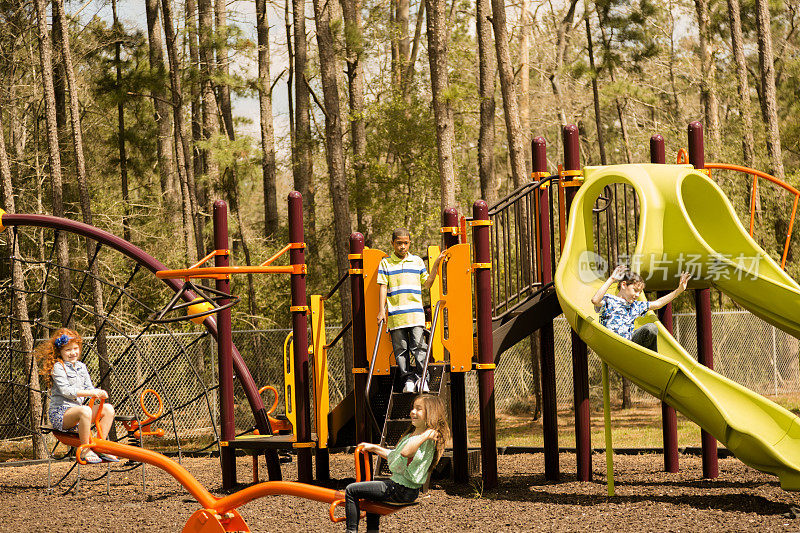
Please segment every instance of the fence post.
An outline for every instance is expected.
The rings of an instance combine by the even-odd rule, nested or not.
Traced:
[[[491,299],[492,294],[491,281],[491,260],[490,239],[488,207],[484,200],[478,200],[473,205],[473,219],[477,224],[473,228],[473,237],[475,268],[476,323],[478,346],[478,379],[480,406],[480,428],[482,475],[485,489],[492,489],[498,485],[495,410],[493,342],[491,317],[492,312]],[[484,221],[482,226],[478,221]]]
[[[295,372],[294,395],[297,429],[297,448],[298,478],[300,482],[310,483],[313,477],[312,460],[312,449],[308,447],[311,440],[311,421],[309,399],[310,393],[308,371],[308,334],[306,288],[305,273],[291,273],[291,307],[293,338],[293,361]],[[302,199],[300,192],[294,191],[288,197],[289,239],[291,243],[304,243]],[[290,265],[305,265],[305,248],[290,248]]]
[[[713,370],[713,351],[712,332],[710,288],[704,288],[694,290],[695,297],[697,332],[697,344],[698,362]],[[701,122],[694,121],[688,125],[688,134],[689,162],[697,169],[705,169],[704,154],[703,129]],[[716,478],[718,474],[717,442],[712,435],[704,430],[701,430],[702,461],[703,473],[703,478]]]
[[[541,370],[543,431],[545,462],[545,478],[549,481],[557,481],[560,477],[556,391],[556,379],[554,329],[553,320],[548,320],[540,330],[539,354]],[[537,253],[540,257],[542,277],[542,286],[552,282],[552,249],[550,235],[550,217],[552,181],[546,190],[537,189],[538,200],[537,204],[539,225],[538,230],[538,240],[540,247]],[[540,176],[547,172],[546,143],[544,137],[537,137],[532,140],[532,152],[533,172]]]
[[[677,441],[677,418],[674,408],[661,401],[664,466],[665,471],[675,473],[679,471],[679,461]],[[658,133],[650,137],[650,151],[651,163],[660,164],[666,164],[664,137]],[[673,316],[672,303],[669,303],[658,311],[659,319],[670,334],[673,334]],[[660,290],[657,294],[659,298],[669,292]]]
[[[591,460],[591,443],[588,364],[588,348],[575,331],[571,329],[574,399],[576,443],[577,477],[579,481],[588,481],[592,479]],[[563,127],[564,170],[580,170],[579,149],[579,133],[577,125],[567,125]],[[568,221],[568,214],[575,195],[576,187],[570,187],[565,191],[567,212],[564,218]],[[566,232],[562,228],[562,234]]]
[[[217,312],[219,381],[220,395],[220,422],[221,430],[220,435],[221,441],[226,443],[235,439],[232,344],[231,311],[229,308]],[[229,250],[229,245],[227,214],[227,204],[221,200],[216,200],[213,205],[213,222],[214,244],[216,250]],[[235,450],[228,446],[221,446],[220,459],[222,474],[222,484],[224,489],[232,489],[236,484]],[[230,291],[229,277],[217,279],[215,283],[217,290],[229,295]],[[214,261],[215,267],[229,267],[229,254],[221,255],[215,255]],[[220,306],[224,306],[230,301],[226,298],[220,301]]]

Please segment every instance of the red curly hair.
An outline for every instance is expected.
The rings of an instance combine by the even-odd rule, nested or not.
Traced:
[[[39,372],[43,377],[45,385],[49,388],[52,384],[52,369],[57,360],[63,361],[62,351],[64,347],[75,341],[82,350],[82,337],[76,331],[66,328],[60,328],[53,333],[50,339],[42,343],[36,348],[35,353],[41,368]],[[69,338],[67,342],[57,347],[56,340],[63,336],[64,334]]]

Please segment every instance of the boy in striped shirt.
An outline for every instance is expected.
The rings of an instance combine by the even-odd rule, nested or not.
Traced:
[[[386,321],[391,337],[394,352],[401,378],[404,383],[403,392],[416,392],[425,362],[427,346],[423,337],[425,322],[422,295],[422,289],[429,289],[435,280],[439,265],[442,260],[447,261],[449,257],[446,251],[437,258],[432,266],[432,275],[429,276],[423,260],[418,256],[409,253],[410,241],[410,233],[404,228],[396,228],[392,235],[393,253],[381,261],[376,282],[380,285],[378,322]],[[412,370],[409,364],[410,354],[416,361],[416,368]],[[427,380],[419,386],[424,393],[428,391]]]

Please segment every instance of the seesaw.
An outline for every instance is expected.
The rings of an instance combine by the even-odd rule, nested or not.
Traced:
[[[92,434],[89,444],[81,444],[77,433],[52,430],[53,435],[65,445],[76,447],[76,460],[81,464],[87,464],[80,456],[85,449],[112,454],[131,460],[146,463],[162,469],[176,479],[202,507],[193,513],[182,530],[186,533],[250,532],[249,527],[236,509],[253,500],[270,495],[288,495],[330,504],[329,515],[333,522],[342,522],[345,516],[335,516],[335,509],[344,503],[345,492],[298,482],[270,481],[252,485],[230,495],[219,498],[213,495],[181,465],[160,453],[137,447],[113,442]],[[416,504],[392,504],[362,500],[360,506],[363,515],[367,512],[384,516]],[[359,445],[355,451],[355,472],[357,481],[370,480],[370,461],[367,453]],[[96,428],[105,400],[101,398],[101,403],[93,422]],[[361,469],[361,455],[363,455],[364,470]]]

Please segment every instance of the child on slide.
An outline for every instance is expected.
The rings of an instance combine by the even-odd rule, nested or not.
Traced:
[[[36,352],[42,363],[41,373],[47,386],[52,388],[48,414],[53,429],[60,431],[70,431],[77,427],[81,444],[89,444],[91,435],[91,423],[99,407],[99,403],[90,408],[84,402],[86,398],[108,399],[108,392],[94,387],[85,364],[79,361],[82,347],[82,337],[76,332],[66,328],[59,328],[51,338],[37,347]],[[114,420],[115,411],[111,404],[105,403],[98,424],[101,438],[106,438]],[[114,455],[101,453],[97,454],[89,449],[85,449],[81,456],[87,463],[118,462],[118,458]]]
[[[620,265],[615,268],[611,275],[594,295],[591,300],[596,312],[600,313],[600,324],[629,340],[653,351],[657,351],[657,326],[652,323],[646,324],[634,330],[634,320],[652,310],[660,309],[672,301],[685,290],[691,275],[685,272],[681,274],[678,287],[673,291],[653,301],[638,301],[639,296],[645,288],[645,282],[639,274],[629,271],[625,265]],[[617,295],[605,294],[615,281],[618,285]]]

